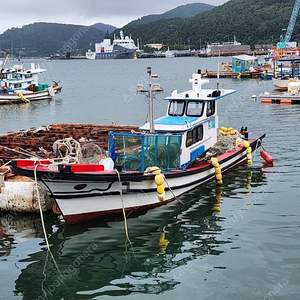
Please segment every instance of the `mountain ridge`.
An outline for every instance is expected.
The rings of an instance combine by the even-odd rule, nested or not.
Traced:
[[[294,0],[231,0],[221,5],[187,18],[178,17],[187,9],[189,5],[178,7],[168,12],[177,11],[176,17],[165,18],[166,13],[160,15],[160,19],[153,22],[138,24],[134,20],[109,34],[111,38],[121,30],[127,35],[131,35],[135,39],[139,39],[140,44],[159,43],[168,44],[171,49],[196,49],[207,44],[219,42],[232,41],[234,36],[243,44],[251,45],[268,43],[276,44],[279,40],[283,28],[287,28],[294,4]],[[3,54],[8,53],[24,56],[49,56],[56,53],[70,52],[74,55],[80,54],[84,55],[89,48],[97,42],[101,42],[106,35],[108,29],[115,29],[108,24],[105,31],[97,29],[97,23],[91,26],[39,22],[25,25],[21,28],[10,28],[0,35],[0,50]],[[292,37],[293,41],[300,41],[300,23],[296,22]]]

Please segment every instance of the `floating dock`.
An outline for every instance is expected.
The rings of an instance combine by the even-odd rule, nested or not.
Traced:
[[[262,103],[275,103],[285,105],[300,104],[300,95],[299,93],[295,94],[287,93],[289,92],[285,92],[283,93],[271,93],[273,94],[265,93],[260,95],[261,104]]]
[[[243,78],[259,78],[260,76],[260,72],[236,72],[223,70],[218,72],[217,70],[213,71],[207,71],[207,69],[203,75],[203,76],[209,78],[217,78],[219,74],[219,78],[238,78],[236,79]]]

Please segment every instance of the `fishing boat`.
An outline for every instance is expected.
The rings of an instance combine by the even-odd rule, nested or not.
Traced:
[[[290,82],[298,82],[299,80],[299,71],[300,57],[298,56],[296,57],[287,57],[276,61],[277,65],[276,69],[275,70],[274,76],[272,79],[273,84],[275,89],[278,90],[282,91],[286,91],[288,90],[288,86]]]
[[[6,67],[8,63],[8,56],[5,61],[0,61],[0,104],[21,103],[27,103],[31,101],[51,99],[53,98],[55,94],[61,92],[61,87],[58,82],[55,82],[51,85],[39,82],[39,74],[46,72],[48,70],[40,68],[40,66],[32,62],[30,68],[25,69],[23,64],[10,66]]]
[[[95,52],[90,49],[86,53],[86,58],[91,59],[133,59],[135,54],[138,49],[135,44],[132,38],[124,35],[123,31],[121,29],[120,33],[120,37],[113,36],[115,37],[111,44],[111,39],[107,37],[103,39],[102,43],[95,43]]]
[[[218,130],[218,117],[217,104],[220,99],[235,93],[235,90],[218,88],[218,83],[216,89],[202,89],[202,85],[208,83],[209,79],[202,79],[200,70],[191,77],[192,89],[184,92],[173,91],[171,95],[163,99],[168,103],[166,115],[154,121],[154,107],[153,100],[155,95],[164,91],[159,83],[151,82],[159,76],[152,74],[150,66],[147,70],[149,77],[149,86],[137,85],[137,93],[147,95],[149,102],[149,120],[143,125],[135,130],[119,131],[113,131],[113,124],[107,138],[108,142],[106,150],[87,140],[83,145],[73,140],[68,144],[61,140],[53,147],[58,155],[53,159],[38,158],[30,159],[12,159],[11,164],[14,174],[26,176],[33,178],[42,186],[55,201],[67,224],[71,224],[98,218],[123,214],[158,207],[176,199],[181,195],[195,188],[212,180],[216,180],[217,184],[222,184],[222,175],[242,164],[252,164],[251,153],[261,146],[265,133],[254,133],[243,127],[240,131],[229,128],[222,127]]]

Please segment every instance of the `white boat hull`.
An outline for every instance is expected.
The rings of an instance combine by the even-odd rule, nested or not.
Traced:
[[[273,84],[275,89],[281,90],[284,91],[288,90],[288,84],[290,83],[290,79],[284,79],[272,78]]]
[[[0,94],[0,104],[19,103],[26,103],[31,101],[35,101],[42,100],[52,99],[54,94],[51,95],[51,91],[50,93],[48,89],[46,90],[37,92],[27,93],[22,94],[22,95],[24,98],[21,97],[17,94]]]
[[[71,172],[69,175],[58,171],[46,172],[41,171],[37,167],[37,175],[39,179],[39,183],[48,191],[50,196],[54,198],[67,224],[76,223],[93,219],[115,215],[120,215],[124,211],[128,213],[140,210],[145,210],[165,204],[200,185],[212,180],[215,178],[215,169],[210,163],[206,163],[200,166],[186,170],[179,170],[163,173],[166,179],[165,186],[165,196],[161,202],[158,197],[157,187],[154,181],[155,174],[144,174],[137,172],[120,172],[120,182],[116,171],[105,171],[100,175],[93,174],[90,172],[86,174],[81,173],[76,174]],[[223,174],[240,165],[247,162],[247,157],[246,148],[238,145],[232,153],[226,153],[218,157],[219,163]],[[251,145],[254,151],[259,146],[263,136],[258,137]],[[25,171],[24,175],[33,177],[33,166],[29,172]]]
[[[95,217],[108,216],[122,213],[123,207],[125,211],[131,211],[147,209],[162,205],[191,190],[198,186],[214,179],[215,177],[215,171],[212,166],[209,170],[186,177],[187,178],[180,177],[173,179],[167,179],[164,201],[159,201],[154,180],[136,183],[130,183],[130,187],[122,187],[122,198],[119,189],[119,182],[114,183],[110,191],[110,195],[105,195],[105,191],[100,195],[93,197],[92,193],[86,197],[80,198],[69,199],[61,199],[56,195],[56,201],[67,223],[74,223]],[[244,156],[244,162],[246,162],[246,151],[244,153],[222,165],[224,169],[228,166],[234,167],[242,162],[240,161]],[[55,189],[55,184],[54,182],[51,188]],[[93,188],[90,184],[87,188]],[[60,194],[57,191],[55,195]]]

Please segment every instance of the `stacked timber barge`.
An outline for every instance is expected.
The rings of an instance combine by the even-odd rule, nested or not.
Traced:
[[[69,138],[73,138],[82,144],[93,143],[106,150],[108,146],[108,131],[120,132],[118,131],[127,132],[138,131],[138,126],[113,125],[84,124],[68,123],[64,123],[60,124],[55,124],[13,132],[8,132],[5,134],[0,135],[0,166],[15,158],[26,158],[36,156],[40,158],[54,158],[53,148],[53,144],[58,140]]]

